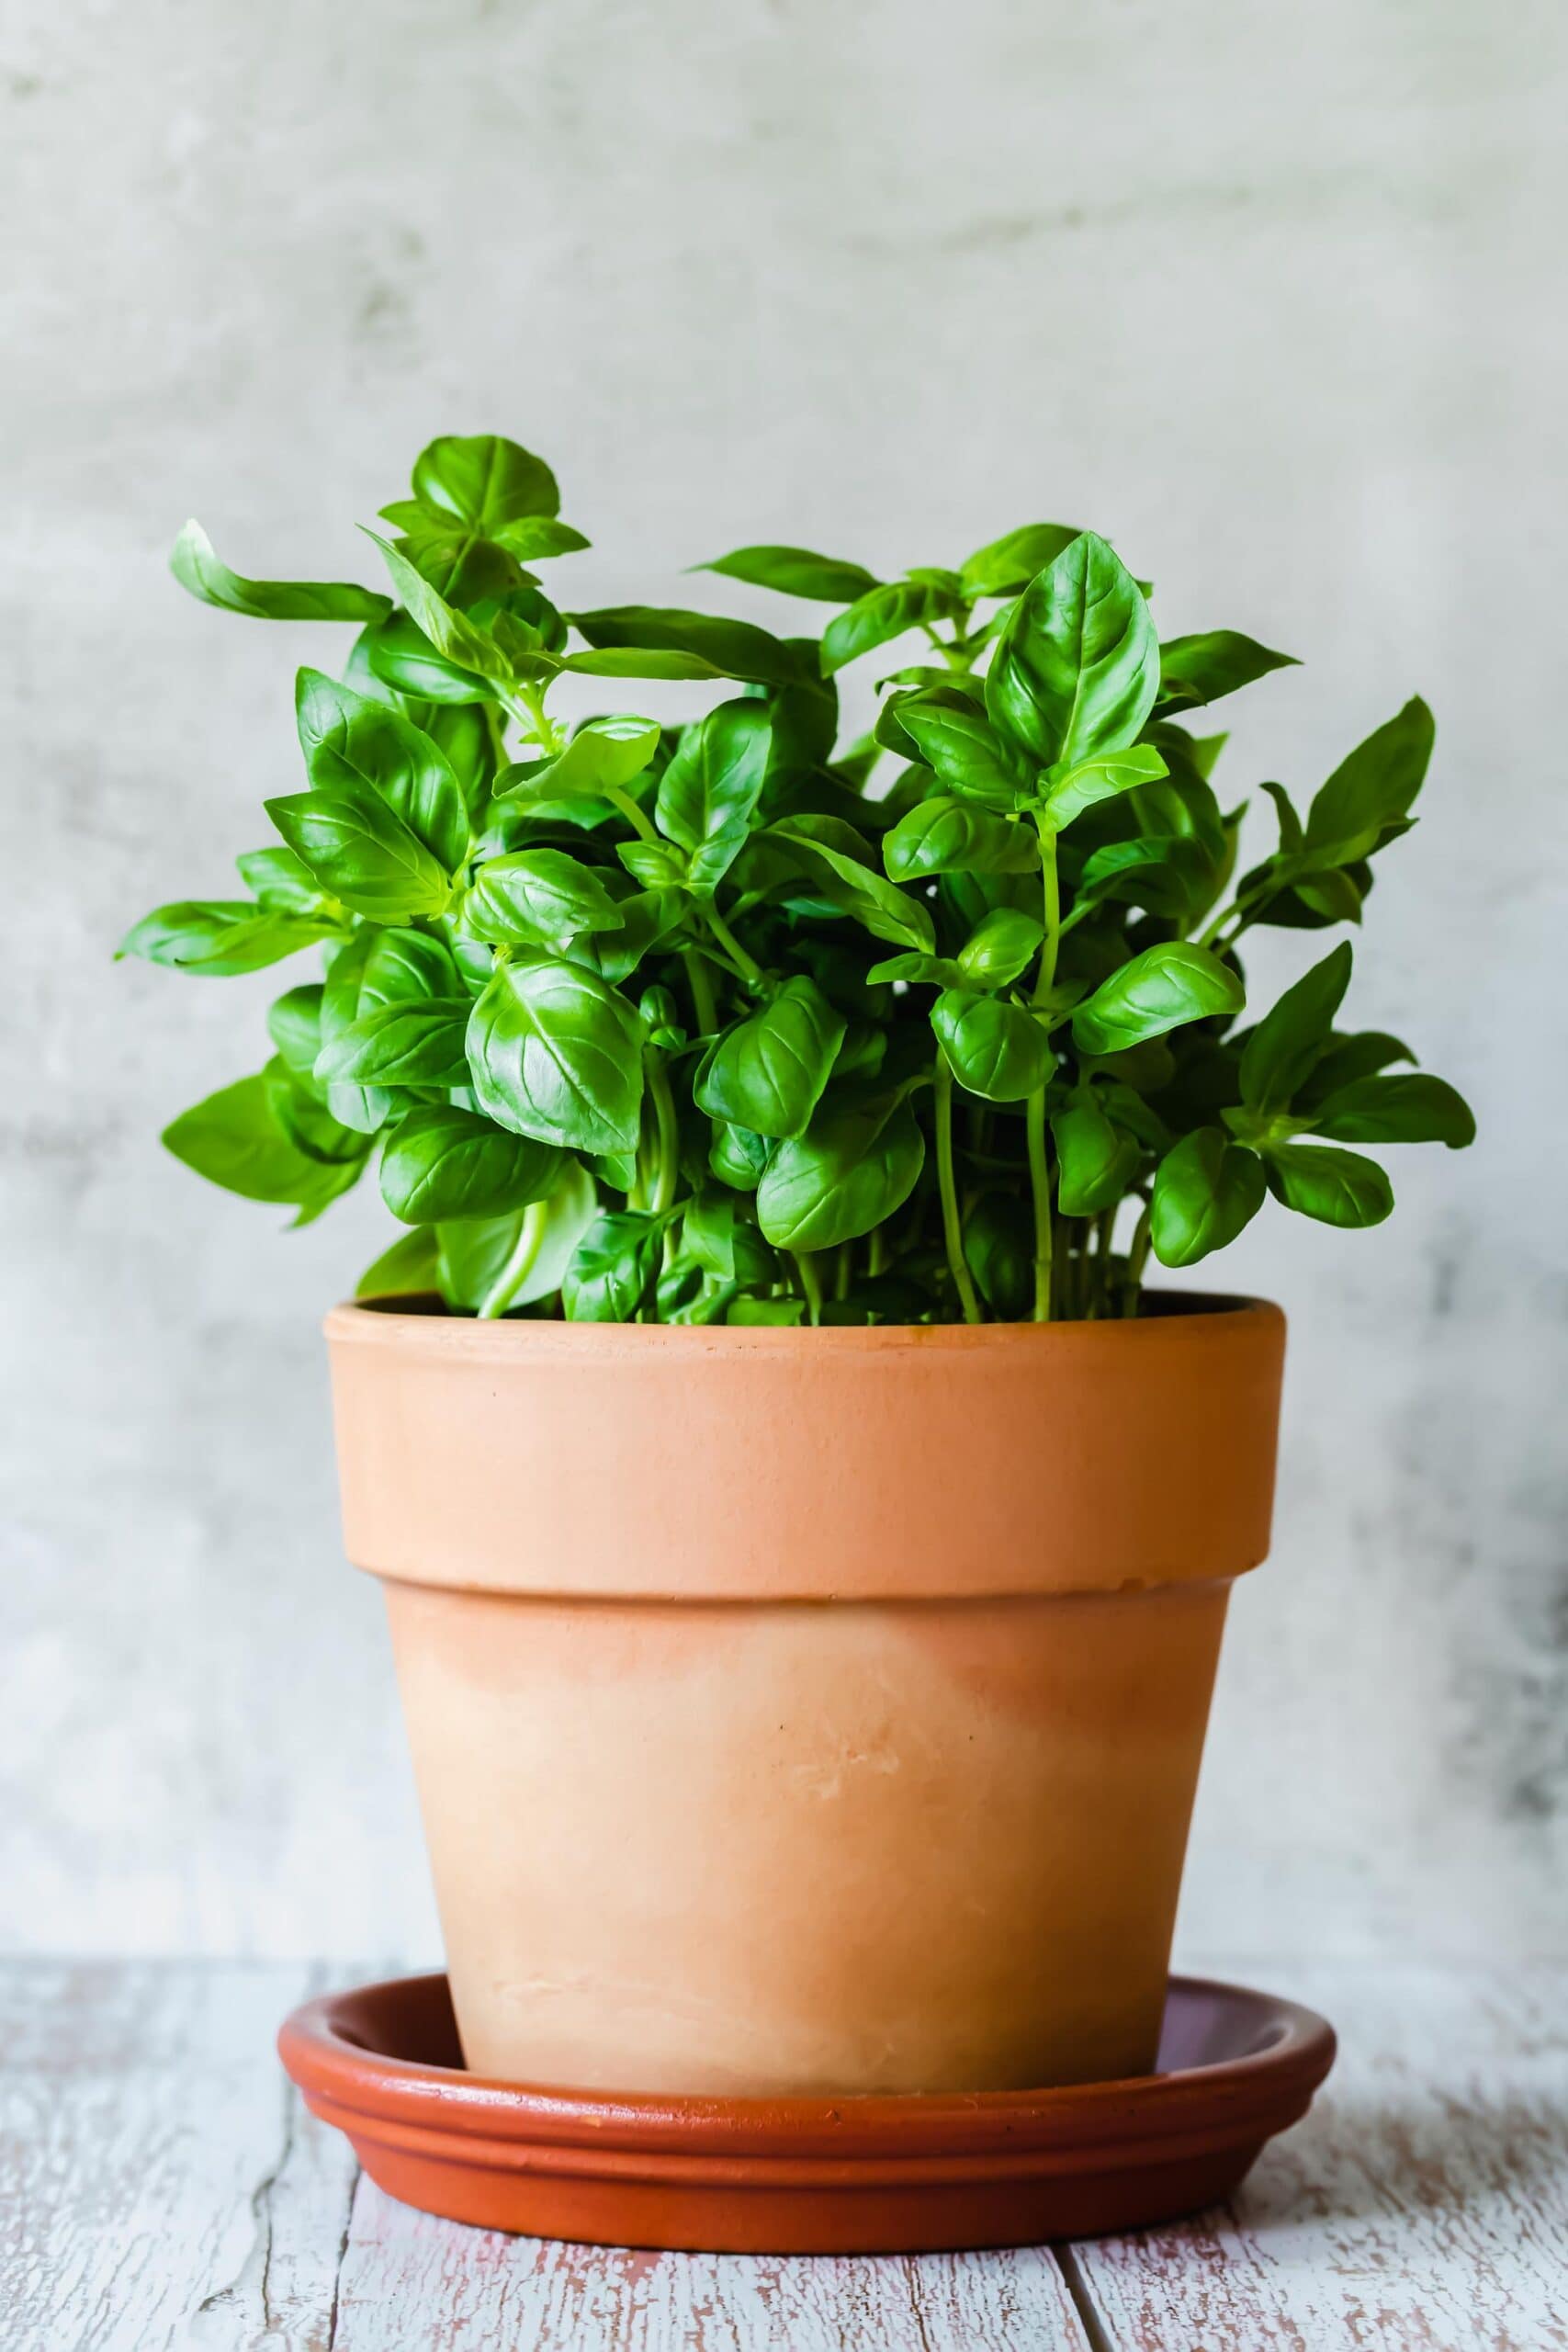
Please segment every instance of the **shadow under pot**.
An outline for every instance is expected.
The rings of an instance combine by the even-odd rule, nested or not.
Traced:
[[[1135,2075],[1154,2066],[1185,1846],[1230,1584],[1268,1550],[1285,1323],[1271,1305],[1185,1296],[1130,1322],[792,1330],[475,1321],[399,1306],[343,1306],[328,1317],[347,1553],[383,1580],[460,2036],[468,2068],[499,2080],[594,2089],[743,2096],[1024,2089]]]

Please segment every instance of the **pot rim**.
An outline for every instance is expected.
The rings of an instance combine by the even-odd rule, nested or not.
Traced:
[[[1283,1310],[1272,1301],[1238,1294],[1156,1290],[1145,1295],[1156,1311],[1130,1319],[963,1324],[795,1327],[598,1323],[538,1318],[489,1319],[447,1313],[431,1292],[402,1298],[344,1300],[330,1309],[321,1327],[333,1342],[365,1344],[446,1356],[513,1361],[525,1354],[592,1355],[600,1358],[661,1353],[699,1359],[712,1356],[917,1353],[991,1351],[1005,1347],[1026,1350],[1168,1345],[1179,1336],[1190,1342],[1200,1332],[1228,1336],[1249,1327],[1284,1326]]]

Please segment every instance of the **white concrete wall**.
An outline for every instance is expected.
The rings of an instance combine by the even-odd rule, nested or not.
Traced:
[[[226,619],[186,604],[163,570],[173,530],[193,511],[242,568],[334,576],[367,560],[355,537],[432,432],[502,428],[549,455],[597,551],[582,564],[582,599],[683,595],[678,567],[743,540],[783,536],[885,565],[948,560],[1021,518],[1090,520],[1157,581],[1166,626],[1237,625],[1307,660],[1237,706],[1233,783],[1275,774],[1303,788],[1416,687],[1438,707],[1440,751],[1419,831],[1384,865],[1356,1010],[1403,1031],[1472,1095],[1484,1125],[1475,1151],[1398,1158],[1399,1216],[1377,1236],[1337,1236],[1269,1214],[1232,1255],[1230,1279],[1283,1297],[1294,1325],[1277,1555],[1238,1598],[1200,1816],[1184,1933],[1189,1951],[1562,1949],[1568,1657],[1565,1462],[1562,659],[1567,17],[1540,0],[1321,0],[1293,10],[1247,0],[12,0],[3,64],[5,900],[0,1941],[14,1947],[370,1952],[429,1947],[430,1917],[376,1593],[340,1565],[317,1317],[380,1241],[369,1194],[303,1235],[185,1176],[155,1145],[167,1114],[257,1060],[270,976],[215,987],[108,962],[118,932],[156,899],[225,888],[231,854],[261,840],[260,797],[292,786],[289,673],[344,639]]]

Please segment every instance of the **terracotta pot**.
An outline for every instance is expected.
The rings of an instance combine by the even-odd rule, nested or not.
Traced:
[[[352,1306],[328,1317],[347,1552],[384,1583],[463,2048],[473,2071],[506,2080],[628,2091],[761,2095],[1020,2089],[1140,2075],[1154,2064],[1185,1843],[1230,1582],[1267,1551],[1284,1327],[1278,1309],[1255,1302],[1205,1302],[1127,1323],[779,1331],[480,1321]]]

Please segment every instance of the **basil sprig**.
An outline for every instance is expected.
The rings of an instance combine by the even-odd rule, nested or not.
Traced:
[[[440,1295],[454,1312],[756,1326],[1133,1316],[1149,1257],[1188,1267],[1237,1237],[1267,1200],[1343,1228],[1380,1223],[1393,1196],[1371,1145],[1472,1139],[1465,1102],[1387,1033],[1340,1026],[1353,953],[1342,939],[1260,1015],[1249,1011],[1238,945],[1248,931],[1359,925],[1381,852],[1409,829],[1432,749],[1431,713],[1413,700],[1342,761],[1304,805],[1266,781],[1273,850],[1233,879],[1242,808],[1221,808],[1211,778],[1224,737],[1194,731],[1192,715],[1292,661],[1230,629],[1159,639],[1148,589],[1092,531],[1027,523],[963,560],[884,580],[859,562],[790,545],[747,545],[696,569],[805,603],[819,636],[684,607],[558,604],[536,570],[582,550],[547,464],[501,435],[436,439],[373,533],[390,586],[251,581],[229,570],[195,523],[180,534],[173,569],[194,596],[255,617],[356,625],[341,679],[301,669],[294,695],[303,776],[265,806],[278,840],[237,859],[246,897],[171,902],[134,926],[121,951],[180,971],[227,978],[314,948],[323,970],[274,1001],[265,1066],[175,1118],[164,1140],[190,1168],[235,1193],[315,1216],[370,1167],[404,1232],[361,1278],[361,1295]],[[559,679],[688,681],[701,707],[681,726],[619,709],[567,725],[551,704]],[[872,652],[883,657],[874,726],[845,741],[838,679]]]

